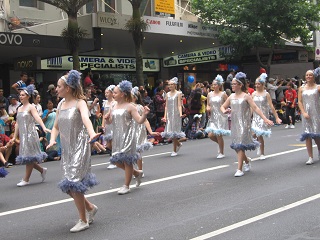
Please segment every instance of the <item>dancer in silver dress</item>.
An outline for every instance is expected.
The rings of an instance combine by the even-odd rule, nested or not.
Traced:
[[[309,158],[306,164],[310,165],[314,163],[313,159],[312,140],[313,138],[318,148],[318,156],[320,161],[320,117],[319,119],[320,113],[320,85],[317,85],[314,78],[320,75],[320,67],[314,70],[308,70],[305,75],[306,84],[299,88],[298,97],[298,104],[301,111],[302,119],[302,125],[303,133],[300,138],[301,141],[306,141],[306,145]]]
[[[170,156],[174,157],[177,156],[177,153],[180,149],[182,145],[178,140],[185,137],[185,133],[181,131],[182,122],[181,117],[182,119],[182,101],[181,92],[176,90],[178,82],[178,79],[175,77],[169,80],[169,87],[170,91],[166,95],[166,100],[165,111],[163,119],[166,123],[165,130],[160,134],[164,138],[168,138],[173,140],[173,151]]]
[[[20,90],[20,101],[22,104],[17,111],[17,121],[15,127],[14,138],[13,136],[12,142],[16,141],[18,134],[20,142],[19,149],[19,156],[17,156],[16,161],[17,164],[26,164],[26,170],[25,175],[21,181],[16,185],[20,187],[25,186],[29,184],[29,179],[34,168],[35,169],[40,172],[41,176],[42,182],[45,180],[47,169],[40,166],[39,163],[40,163],[47,158],[47,154],[41,151],[39,137],[35,126],[35,122],[39,123],[39,124],[45,132],[51,132],[45,126],[36,109],[30,102],[32,98],[34,90],[34,85],[29,85],[29,86]]]
[[[248,172],[251,168],[250,158],[247,157],[245,153],[246,150],[255,150],[259,146],[259,142],[255,141],[252,136],[251,129],[251,114],[250,107],[255,112],[263,119],[265,123],[269,125],[273,125],[273,122],[266,118],[261,111],[254,102],[251,96],[246,93],[246,75],[240,71],[232,81],[232,90],[234,93],[230,95],[221,107],[221,111],[225,114],[231,112],[231,134],[232,142],[230,147],[236,151],[237,155],[238,164],[238,168],[234,176],[236,177],[240,177],[244,175],[242,169],[243,165],[243,161],[245,162],[244,167],[244,171]],[[231,106],[231,110],[227,107]]]
[[[103,116],[104,116],[107,114],[115,103],[114,99],[113,98],[113,91],[115,87],[115,85],[109,85],[105,90],[105,96],[107,99],[103,104]],[[112,130],[112,126],[107,124],[106,125],[105,118],[103,117],[102,121],[102,125],[104,128],[104,132],[103,136],[104,140],[106,143],[106,148],[111,154],[112,148],[112,134],[113,136]],[[113,169],[118,168],[113,164],[111,162],[107,168],[108,169]]]
[[[79,220],[75,226],[69,230],[72,232],[78,232],[89,228],[89,224],[93,222],[96,213],[98,209],[95,205],[88,201],[84,195],[89,189],[98,184],[95,175],[91,173],[91,155],[90,142],[101,135],[95,133],[91,122],[89,118],[89,112],[80,82],[80,74],[77,70],[72,70],[66,75],[61,77],[58,81],[56,90],[59,97],[64,99],[58,105],[56,118],[51,135],[50,144],[46,147],[49,148],[56,144],[56,139],[59,132],[62,151],[61,160],[61,164],[63,172],[63,179],[59,184],[60,189],[65,193],[69,194],[73,198],[79,214]]]
[[[265,116],[269,116],[270,108],[276,120],[276,123],[279,124],[281,123],[281,119],[279,118],[277,113],[272,103],[272,100],[269,94],[265,89],[265,86],[267,75],[266,73],[262,73],[256,80],[255,84],[256,90],[252,95],[253,100],[255,103]],[[257,154],[261,160],[266,159],[264,151],[265,150],[264,145],[264,137],[270,137],[271,133],[271,129],[255,111],[253,114],[252,123],[251,127],[255,138],[256,136],[260,144]]]
[[[134,127],[133,126],[133,120],[140,124],[144,123],[149,112],[149,108],[145,106],[141,117],[139,114],[136,107],[132,103],[132,97],[131,93],[132,87],[132,83],[125,80],[115,87],[113,92],[113,96],[116,103],[105,117],[106,124],[112,124],[113,133],[112,144],[112,156],[109,161],[125,171],[125,184],[119,189],[118,194],[122,195],[131,192],[129,187],[133,174],[136,178],[136,186],[140,185],[143,172],[133,168],[133,164],[137,163],[139,156],[136,151],[136,147],[137,141]]]
[[[221,75],[217,75],[214,81],[213,79],[212,86],[214,91],[210,92],[207,97],[207,112],[210,117],[208,121],[207,126],[205,130],[207,132],[210,139],[218,144],[219,149],[218,153],[217,158],[220,159],[225,157],[224,152],[224,143],[223,136],[227,136],[231,134],[231,132],[228,128],[228,115],[222,113],[220,109],[221,105],[225,102],[228,97],[224,91],[222,91],[223,83],[224,83],[223,79]]]
[[[143,171],[143,168],[142,153],[149,150],[153,147],[152,143],[148,141],[147,136],[147,129],[149,133],[149,134],[153,136],[159,136],[159,133],[153,132],[150,125],[149,120],[148,122],[147,118],[143,124],[138,124],[138,123],[134,121],[133,123],[133,127],[135,130],[137,142],[137,146],[136,148],[138,155],[139,153],[139,158],[137,161],[138,169]],[[140,116],[142,116],[143,110],[143,105],[144,105],[142,101],[140,92],[138,87],[133,87],[132,92],[133,97],[132,102],[136,107]],[[143,178],[144,176],[144,172],[142,176]]]

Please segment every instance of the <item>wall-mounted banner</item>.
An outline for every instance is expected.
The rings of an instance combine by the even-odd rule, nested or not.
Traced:
[[[80,64],[80,70],[84,70],[86,68],[91,68],[92,71],[136,71],[136,62],[135,58],[128,58],[108,57],[86,56],[79,56]],[[57,57],[46,59],[41,60],[41,69],[46,70],[46,69],[59,70],[68,70],[72,69],[73,65],[73,60],[72,56],[63,56],[61,57]],[[143,71],[148,72],[160,72],[160,63],[159,59],[143,59]]]
[[[172,67],[182,65],[187,65],[201,63],[219,61],[225,60],[224,55],[232,53],[233,49],[232,47],[228,46],[220,46],[222,47],[218,47],[200,50],[181,54],[168,57],[163,59],[163,66],[166,67]]]
[[[211,38],[217,38],[218,34],[217,29],[215,25],[207,25],[200,23],[196,22],[192,22],[174,19],[147,16],[143,16],[144,21],[149,24],[149,28],[145,32],[165,34],[172,34],[182,36],[202,37]],[[127,15],[117,15],[103,12],[99,12],[93,15],[93,27],[107,28],[120,29],[124,30],[124,26],[127,20],[131,17]]]

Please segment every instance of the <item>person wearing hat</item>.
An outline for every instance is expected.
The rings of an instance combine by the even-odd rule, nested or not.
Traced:
[[[8,108],[8,113],[10,117],[15,117],[16,115],[17,109],[20,105],[20,101],[19,103],[18,98],[16,94],[11,94],[9,97],[10,104]]]
[[[31,174],[34,168],[35,169],[40,172],[41,182],[45,180],[46,176],[47,168],[42,168],[39,164],[47,158],[47,154],[41,151],[40,146],[39,138],[38,134],[36,130],[35,121],[40,125],[45,132],[51,132],[45,126],[37,111],[35,107],[30,103],[34,94],[34,85],[30,85],[25,88],[20,89],[20,100],[22,105],[17,109],[17,121],[15,126],[15,130],[12,142],[16,142],[19,134],[19,138],[20,142],[19,147],[19,154],[16,158],[16,163],[26,165],[26,171],[24,176],[17,186],[22,187],[28,185]]]
[[[191,126],[191,130],[189,132],[189,136],[187,136],[191,139],[201,139],[205,137],[204,130],[204,129],[200,127],[200,124],[202,115],[200,114],[195,114],[193,118],[193,121]]]
[[[54,84],[50,84],[48,87],[47,93],[45,97],[45,101],[43,102],[48,102],[46,101],[51,100],[53,102],[54,108],[56,108],[58,103],[58,98],[56,93],[56,89]],[[45,107],[44,105],[43,107]]]

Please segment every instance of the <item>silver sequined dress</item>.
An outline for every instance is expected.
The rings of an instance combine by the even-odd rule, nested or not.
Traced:
[[[182,122],[178,106],[178,98],[181,97],[178,91],[172,96],[171,97],[171,92],[167,93],[167,101],[166,105],[167,109],[167,115],[166,124],[164,132],[160,133],[163,138],[180,138],[185,137],[185,133],[181,131]]]
[[[258,142],[253,140],[251,129],[251,113],[250,106],[247,101],[243,98],[236,99],[233,93],[230,100],[231,102],[230,106],[231,108],[231,134],[232,142],[230,147],[235,150],[255,150],[259,146]]]
[[[59,184],[59,186],[63,192],[68,193],[68,191],[85,193],[88,189],[98,184],[96,180],[95,175],[91,173],[91,150],[90,143],[88,143],[89,137],[88,133],[82,121],[81,114],[76,106],[66,109],[60,109],[64,99],[59,104],[58,108],[59,112],[58,117],[58,126],[60,134],[60,138],[62,151],[61,156],[61,163],[64,179]]]
[[[103,136],[106,141],[111,141],[112,139],[112,126],[107,124],[105,124],[104,129],[105,127],[104,131],[104,135]],[[103,105],[104,110],[103,113],[105,115],[107,114],[112,106],[113,104],[114,106],[114,102],[110,102],[112,103],[110,105],[108,101],[105,101]]]
[[[271,129],[257,113],[253,112],[252,125],[251,124],[252,130],[256,135],[257,136],[261,136],[270,137],[271,133]],[[270,109],[267,98],[267,92],[265,91],[264,90],[264,94],[261,96],[254,95],[253,100],[257,106],[262,112],[268,118]]]
[[[112,155],[109,161],[113,164],[118,163],[122,163],[126,162],[128,164],[132,164],[136,163],[139,158],[138,154],[136,152],[136,143],[137,143],[135,135],[135,129],[133,126],[133,121],[131,114],[125,109],[111,109],[112,123],[112,129],[113,133],[112,144]]]
[[[220,109],[221,106],[224,102],[224,92],[219,93],[221,94],[215,96],[211,93],[209,93],[208,98],[208,103],[210,107],[210,117],[208,121],[207,126],[205,130],[208,133],[213,133],[214,135],[223,136],[230,135],[231,133],[229,129],[228,128],[228,116],[227,114],[223,114]]]
[[[142,152],[150,149],[154,146],[147,140],[147,133],[145,124],[140,124],[136,122],[133,119],[133,126],[136,130],[135,131],[137,141],[137,145],[136,149],[138,153],[142,153]],[[142,116],[143,112],[143,106],[138,104],[137,103],[136,107],[140,116]]]
[[[40,163],[47,158],[47,154],[41,151],[40,146],[39,136],[35,127],[35,121],[29,110],[17,113],[17,117],[19,136],[20,141],[19,150],[19,156],[17,156],[16,161],[17,164],[26,164],[34,162]]]
[[[307,138],[320,138],[320,95],[318,91],[318,86],[317,86],[313,89],[307,90],[303,90],[302,95],[302,97],[304,109],[306,111],[310,117],[309,119],[305,119],[302,114],[302,126],[303,132],[300,138],[301,141],[303,141]]]

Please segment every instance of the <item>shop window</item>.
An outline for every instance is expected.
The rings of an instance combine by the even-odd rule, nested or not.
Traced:
[[[115,10],[115,0],[104,0],[105,6],[105,12],[111,13],[115,13],[114,8]]]

